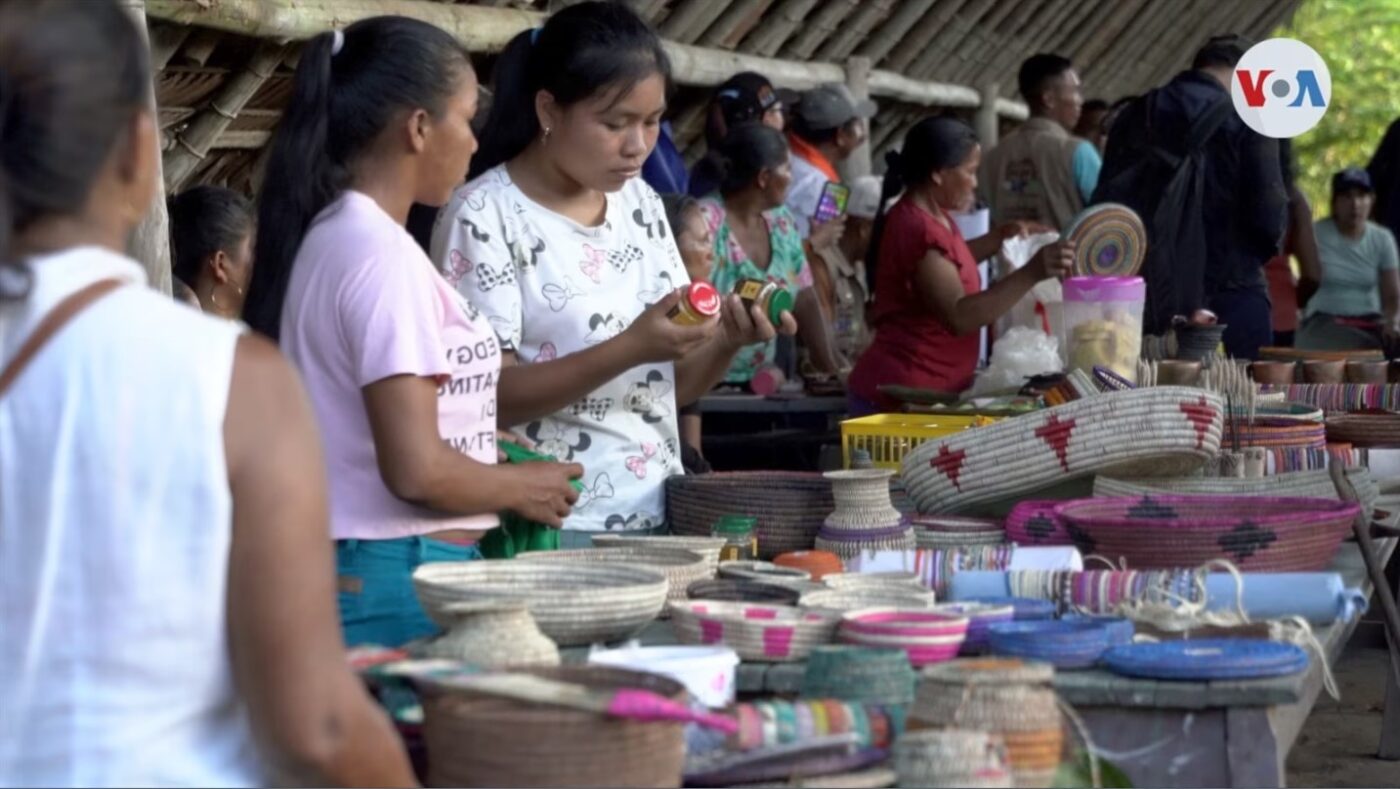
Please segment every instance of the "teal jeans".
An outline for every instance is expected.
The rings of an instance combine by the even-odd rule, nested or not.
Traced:
[[[339,610],[347,646],[371,644],[396,647],[415,639],[432,635],[438,630],[421,608],[411,580],[414,569],[427,562],[464,561],[482,558],[476,545],[456,545],[423,537],[409,537],[387,540],[336,540]]]

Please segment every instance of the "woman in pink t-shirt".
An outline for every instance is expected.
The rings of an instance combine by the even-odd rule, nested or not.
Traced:
[[[256,266],[244,315],[251,327],[276,339],[303,375],[322,431],[329,479],[332,533],[337,545],[341,615],[348,643],[398,644],[434,632],[412,591],[411,572],[421,562],[480,558],[475,542],[506,510],[558,527],[578,496],[569,483],[583,472],[577,464],[496,465],[496,389],[501,350],[490,326],[440,275],[404,228],[411,203],[444,204],[466,172],[476,144],[470,124],[477,107],[477,81],[465,52],[446,32],[407,18],[379,17],[315,39],[301,55],[291,100],[272,143],[259,217]]]

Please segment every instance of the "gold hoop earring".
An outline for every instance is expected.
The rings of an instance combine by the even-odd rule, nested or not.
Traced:
[[[211,306],[220,311],[224,310],[224,307],[217,302],[217,289],[211,289],[209,295]],[[240,286],[234,285],[234,288],[237,296],[241,298],[244,292]]]

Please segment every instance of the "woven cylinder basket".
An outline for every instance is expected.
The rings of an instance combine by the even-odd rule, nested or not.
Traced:
[[[666,483],[668,515],[674,534],[709,537],[714,524],[726,515],[740,515],[757,519],[756,533],[760,558],[770,560],[783,553],[812,549],[818,531],[834,506],[830,482],[817,473],[758,471],[754,472],[732,472],[671,476]]]

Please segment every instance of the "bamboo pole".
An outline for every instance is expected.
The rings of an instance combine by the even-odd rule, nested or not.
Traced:
[[[875,33],[866,39],[856,51],[859,55],[870,58],[872,62],[878,65],[906,35],[912,31],[920,20],[929,12],[936,0],[906,0],[879,28]]]
[[[817,4],[818,0],[784,0],[780,6],[772,13],[739,44],[738,50],[745,53],[763,56],[774,56],[805,21],[807,16]]]
[[[929,45],[905,71],[912,77],[922,79],[929,75],[949,73],[955,57],[967,57],[958,53],[968,45],[970,31],[974,30],[974,23],[987,12],[995,0],[972,0],[952,16]]]
[[[998,144],[999,123],[996,111],[996,102],[1000,91],[997,83],[989,82],[980,86],[980,91],[983,101],[976,111],[974,126],[984,152],[990,150]]]
[[[740,0],[726,10],[704,33],[699,42],[701,45],[731,49],[760,23],[764,14],[775,0]]]
[[[162,24],[149,25],[148,33],[150,44],[150,52],[151,68],[154,74],[163,70],[182,45],[190,36],[193,31],[190,27]]]
[[[270,141],[272,132],[263,130],[244,130],[240,131],[224,131],[211,148],[225,150],[255,150],[260,149]]]
[[[889,55],[887,64],[889,69],[899,72],[906,72],[913,61],[927,51],[937,47],[941,35],[957,10],[966,4],[970,0],[941,0],[934,7],[933,11],[919,22],[919,27],[899,43]]]
[[[1148,25],[1138,40],[1148,42],[1144,45],[1137,41],[1125,40],[1117,43],[1102,60],[1085,78],[1103,86],[1099,91],[1114,98],[1123,98],[1118,86],[1123,84],[1135,64],[1160,59],[1156,53],[1161,51],[1169,28],[1182,13],[1189,14],[1200,11],[1202,3],[1209,0],[1191,0],[1185,9],[1174,8],[1167,4],[1154,5]]]
[[[985,66],[995,49],[988,35],[991,31],[982,27],[983,21],[995,6],[996,0],[983,0],[981,5],[975,6],[961,16],[961,20],[966,26],[966,33],[953,42],[953,57],[947,61],[948,66],[940,70],[935,67],[923,72],[915,71],[916,75],[921,73],[930,76],[936,73],[945,78],[954,73],[964,73],[977,70],[977,66]]]
[[[1070,59],[1082,69],[1083,64],[1091,62],[1094,55],[1101,51],[1104,44],[1123,32],[1133,17],[1139,13],[1142,3],[1149,0],[1117,0],[1103,17],[1094,24],[1080,26],[1061,48],[1061,54]]]
[[[998,50],[998,56],[969,80],[975,84],[994,82],[1001,86],[1014,86],[1021,59],[1036,51],[1039,44],[1049,32],[1048,28],[1058,8],[1064,7],[1066,0],[1033,0],[1032,11],[1026,14],[1020,23],[1012,26],[1008,32],[1009,36]]]
[[[183,50],[182,62],[190,63],[201,67],[206,65],[210,57],[222,39],[222,35],[218,31],[205,29],[195,29],[192,33]]]
[[[845,84],[857,101],[865,100],[870,98],[869,80],[871,72],[871,60],[863,57],[852,57],[847,61]],[[867,136],[865,142],[859,147],[843,162],[838,165],[846,183],[853,182],[857,177],[870,174],[871,170],[871,147],[869,139],[869,126],[867,121]]]
[[[889,17],[896,0],[864,0],[855,14],[843,22],[838,32],[823,43],[811,57],[818,60],[840,61],[848,57],[877,24]]]
[[[285,55],[285,44],[262,41],[254,51],[243,70],[225,82],[218,95],[186,128],[175,137],[175,144],[166,155],[164,160],[166,188],[171,193],[177,193],[194,173],[221,135],[258,90],[274,72]]]
[[[733,4],[734,0],[682,0],[681,4],[664,20],[659,29],[660,34],[665,38],[683,43],[693,43]]]
[[[156,186],[151,205],[132,237],[129,249],[130,256],[142,264],[147,275],[149,286],[158,292],[168,295],[172,292],[172,278],[169,225],[158,145],[156,152]],[[130,17],[144,40],[149,44],[146,9],[144,0],[120,0],[120,4]],[[146,104],[154,123],[158,117],[153,80],[147,87]]]
[[[809,59],[818,46],[837,30],[843,21],[861,0],[827,0],[827,2],[799,33],[779,51],[785,57],[803,60]]]

